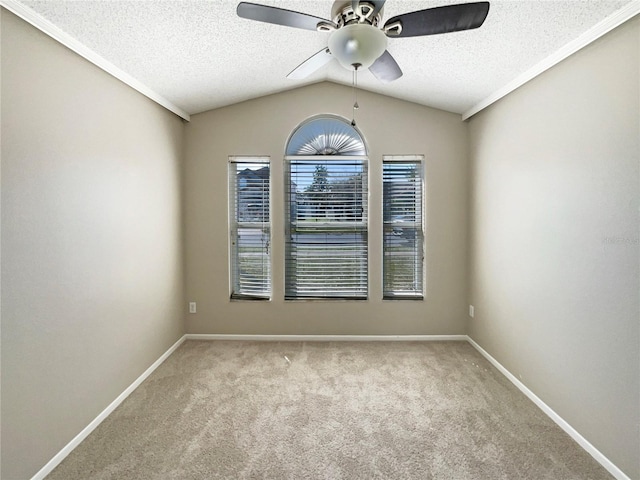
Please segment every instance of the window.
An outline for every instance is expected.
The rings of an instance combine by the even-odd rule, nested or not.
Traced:
[[[230,233],[231,257],[230,265],[231,271],[231,298],[262,299],[269,299],[271,295],[270,225],[270,170],[268,157],[230,157],[229,162]]]
[[[422,156],[384,156],[383,161],[383,295],[384,299],[422,299],[424,280],[424,244],[423,201],[424,181]]]
[[[328,298],[337,299],[366,299],[368,294],[368,191],[367,162],[363,140],[358,133],[347,121],[332,117],[320,117],[305,123],[293,134],[288,144],[285,165],[287,190],[286,194],[287,234],[285,245],[285,299],[297,299]]]

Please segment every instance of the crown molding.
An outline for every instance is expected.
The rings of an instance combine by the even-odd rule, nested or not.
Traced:
[[[16,0],[0,0],[0,6],[5,8],[32,25],[36,28],[111,75],[183,119],[189,121],[191,117],[188,113],[113,64],[90,49],[33,10],[27,7]]]
[[[565,59],[593,42],[602,36],[640,13],[640,0],[635,0],[595,25],[584,33],[532,67],[478,103],[462,114],[462,120],[465,121],[477,113],[486,108]]]

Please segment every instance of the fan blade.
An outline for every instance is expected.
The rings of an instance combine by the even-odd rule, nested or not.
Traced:
[[[327,47],[326,47],[321,50],[303,62],[287,75],[287,78],[294,79],[303,79],[310,75],[319,69],[333,59],[333,57]]]
[[[489,11],[489,1],[472,3],[443,6],[403,14],[389,19],[385,24],[384,29],[389,37],[408,37],[438,34],[472,29],[480,27],[484,21]]]
[[[237,9],[237,13],[240,17],[252,20],[315,31],[319,23],[327,24],[337,28],[337,25],[328,20],[303,13],[279,8],[246,2],[239,2]]]
[[[369,68],[370,72],[379,80],[384,83],[388,83],[401,77],[403,74],[400,68],[395,60],[389,52],[386,50]]]

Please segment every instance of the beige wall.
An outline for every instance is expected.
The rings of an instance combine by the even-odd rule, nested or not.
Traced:
[[[313,334],[469,334],[624,471],[639,480],[639,264],[639,19],[628,23],[463,124],[459,116],[366,92],[359,93],[358,125],[370,148],[370,299],[365,302],[284,302],[283,150],[290,132],[304,119],[324,112],[351,117],[352,89],[327,82],[196,115],[185,128],[180,120],[2,9],[2,152],[2,343],[2,478],[29,478],[50,459],[186,331],[190,333]],[[427,287],[425,301],[381,301],[381,155],[424,153],[427,179]],[[229,302],[227,160],[229,155],[268,155],[272,159],[274,299],[270,302]],[[198,313],[183,318],[183,284],[189,301],[198,301]],[[466,303],[476,305],[476,318],[466,323]],[[181,174],[184,188],[181,219]],[[182,272],[182,248],[187,271]]]
[[[109,404],[183,334],[180,186],[183,123],[176,117],[2,9],[2,91],[2,333],[2,479],[25,479],[32,476]]]
[[[314,114],[331,113],[351,119],[352,92],[350,88],[329,83],[322,83],[193,116],[186,130],[185,208],[186,228],[186,289],[188,300],[197,302],[198,313],[187,316],[187,332],[192,333],[310,334],[464,334],[466,295],[466,243],[467,125],[461,122],[459,116],[366,92],[359,92],[358,126],[368,143],[370,155],[370,299],[365,302],[332,301],[284,302],[284,208],[283,153],[287,139],[298,124]],[[383,154],[403,154],[407,153],[425,154],[426,158],[427,289],[425,301],[382,301],[381,272],[381,159]],[[228,155],[268,155],[272,160],[273,299],[270,303],[229,301],[227,167]]]
[[[469,321],[468,334],[516,376],[630,477],[640,480],[640,352],[639,283],[640,41],[640,18],[636,18],[584,49],[470,120],[471,179],[472,191],[470,218],[470,302],[475,305],[475,318]]]

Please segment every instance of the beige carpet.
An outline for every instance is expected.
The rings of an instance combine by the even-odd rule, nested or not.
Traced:
[[[457,479],[546,479],[563,480],[611,479],[609,474],[466,342],[410,343],[386,342],[355,343],[187,341],[46,478],[50,480],[95,479]]]

